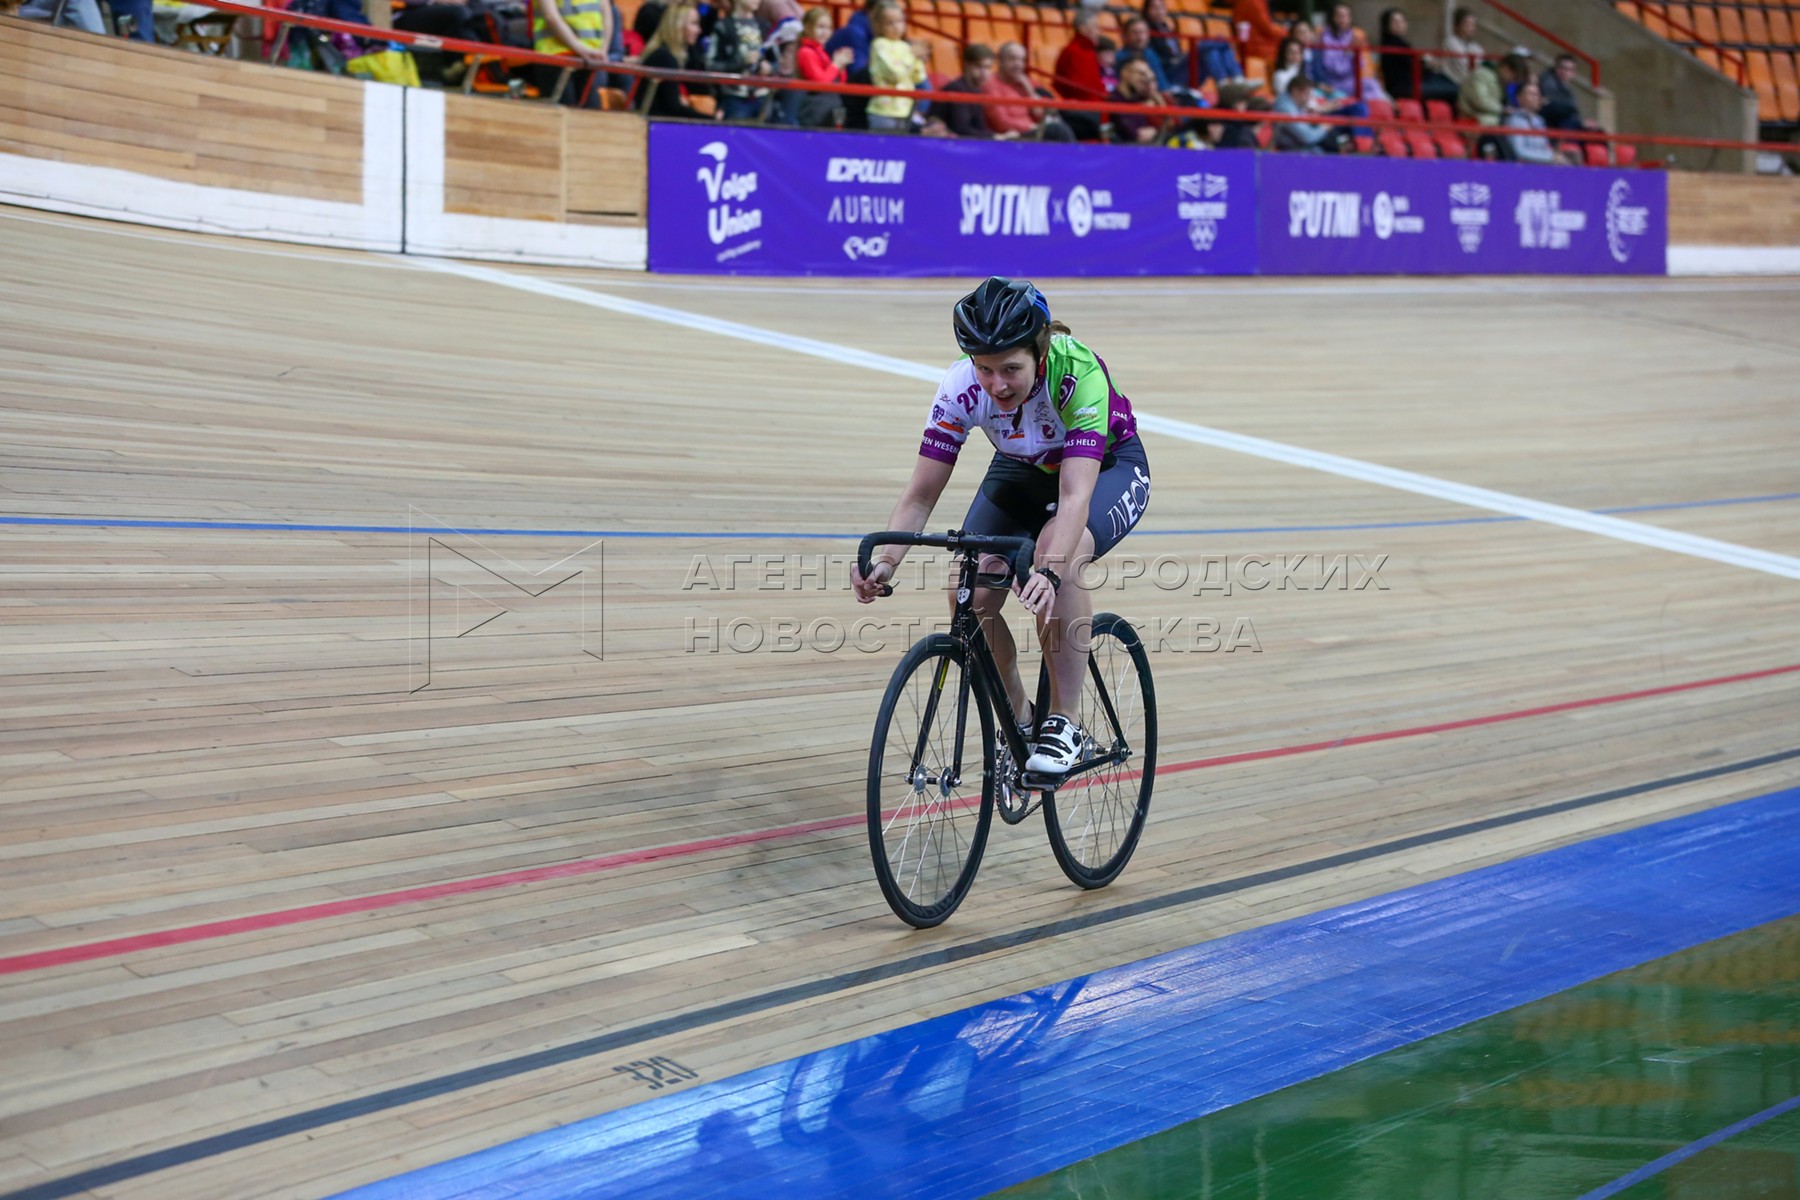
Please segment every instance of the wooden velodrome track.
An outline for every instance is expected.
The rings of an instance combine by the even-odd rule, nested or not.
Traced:
[[[663,1055],[707,1080],[1058,979],[1525,853],[1792,784],[1792,762],[1707,773],[1795,746],[1800,580],[1150,433],[1156,491],[1128,550],[1149,558],[1310,556],[1285,586],[1196,594],[1138,579],[1100,604],[1178,632],[1153,657],[1162,715],[1161,771],[1144,846],[1114,888],[1084,895],[1062,881],[1036,822],[996,830],[975,892],[947,927],[921,934],[900,926],[873,885],[861,817],[869,722],[912,619],[940,615],[941,594],[918,586],[869,611],[843,589],[847,536],[880,527],[910,466],[931,387],[893,374],[395,260],[219,241],[11,212],[0,214],[4,682],[1,696],[0,1193],[147,1197],[317,1197],[649,1097],[626,1064]],[[1625,520],[1800,557],[1800,282],[1519,282],[1073,282],[1048,288],[1059,315],[1100,351],[1142,411],[1585,511],[1656,505]],[[507,267],[507,273],[940,367],[951,357],[946,310],[965,283],[696,282]],[[887,619],[885,649],[827,651],[833,625]],[[933,524],[955,525],[986,456],[971,452]],[[1255,645],[1207,653],[1206,621],[1253,629]],[[1342,554],[1351,587],[1319,586],[1317,564]],[[1590,802],[1507,824],[1469,825],[1582,797]],[[773,644],[783,619],[813,629],[794,653]],[[466,1073],[544,1051],[541,1069]]]

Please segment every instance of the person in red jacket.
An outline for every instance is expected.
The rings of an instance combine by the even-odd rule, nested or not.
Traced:
[[[796,58],[796,69],[798,77],[813,82],[846,83],[847,69],[854,56],[854,50],[844,45],[834,53],[827,52],[824,44],[833,33],[831,12],[825,7],[813,7],[806,12]],[[797,107],[795,123],[804,127],[835,126],[842,123],[842,95],[835,93],[804,94]]]
[[[1238,44],[1240,59],[1247,63],[1249,58],[1259,58],[1272,69],[1281,43],[1287,34],[1282,27],[1276,24],[1269,13],[1268,0],[1234,0],[1232,8],[1233,32]]]
[[[1092,11],[1082,10],[1072,23],[1072,37],[1059,54],[1055,63],[1052,86],[1058,95],[1070,100],[1107,100],[1108,94],[1098,56],[1098,18]],[[1100,122],[1095,114],[1066,110],[1060,114],[1079,140],[1098,140],[1101,135]]]

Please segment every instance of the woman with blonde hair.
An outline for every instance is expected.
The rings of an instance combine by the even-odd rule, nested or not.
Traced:
[[[699,69],[688,62],[693,47],[700,37],[700,19],[696,8],[691,2],[669,5],[662,15],[655,33],[646,45],[640,61],[642,66],[670,70]],[[686,88],[680,84],[646,77],[639,80],[637,104],[646,116],[705,120],[710,118],[688,105]]]
[[[871,41],[870,58],[871,82],[877,87],[911,90],[927,80],[927,71],[916,50],[906,39],[906,16],[899,4],[880,5],[872,16],[872,22],[877,36]],[[870,99],[867,109],[869,128],[876,131],[909,132],[915,103],[910,97],[878,96]]]

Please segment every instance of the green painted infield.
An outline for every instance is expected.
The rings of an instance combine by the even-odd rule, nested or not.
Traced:
[[[1578,1199],[1668,1154],[1800,1094],[1800,916],[1773,923],[1628,970],[1225,1110],[999,1193],[1008,1198],[1144,1200],[1400,1200],[1410,1198]],[[1800,1200],[1800,1109],[1791,1109],[1614,1194],[1624,1200]]]

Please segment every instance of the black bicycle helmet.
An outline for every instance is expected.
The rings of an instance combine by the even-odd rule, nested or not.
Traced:
[[[953,311],[953,326],[959,347],[966,354],[1000,354],[1019,347],[1033,345],[1038,335],[1051,319],[1047,301],[1040,291],[1027,281],[1017,281],[995,276],[988,279],[957,303]]]

